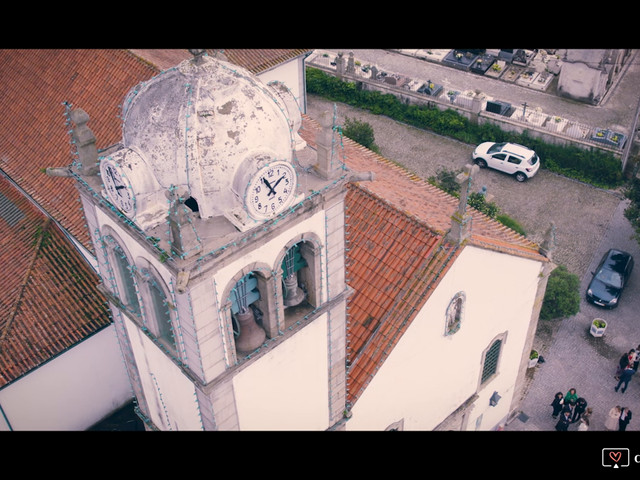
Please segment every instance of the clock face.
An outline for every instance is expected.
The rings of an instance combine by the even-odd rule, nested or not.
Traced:
[[[277,161],[271,163],[258,171],[252,178],[246,192],[246,206],[251,216],[255,218],[266,219],[276,215],[288,207],[295,195],[295,191],[297,179],[295,170],[292,165],[285,161]]]
[[[130,186],[128,182],[122,174],[119,168],[114,162],[102,160],[101,163],[101,177],[110,201],[120,210],[129,216],[134,210],[134,197]]]

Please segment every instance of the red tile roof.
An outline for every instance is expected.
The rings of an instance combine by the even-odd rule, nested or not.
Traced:
[[[375,180],[349,185],[346,199],[347,267],[347,283],[355,290],[349,301],[347,334],[348,348],[347,403],[353,405],[386,359],[464,246],[468,244],[543,261],[547,261],[538,251],[538,246],[519,234],[473,209],[468,210],[473,216],[471,237],[460,246],[448,243],[445,236],[451,225],[451,217],[458,207],[458,200],[409,172],[405,169],[344,137],[336,151],[349,170],[357,172],[374,172]],[[313,147],[319,125],[305,116],[301,136]]]
[[[3,120],[5,126],[0,133],[0,169],[7,173],[20,187],[88,248],[92,249],[78,195],[73,179],[47,176],[42,169],[70,165],[74,159],[74,151],[65,117],[64,101],[85,110],[90,116],[89,126],[97,137],[98,148],[105,148],[121,140],[120,105],[129,89],[138,83],[157,74],[157,70],[141,61],[131,53],[123,50],[0,50],[0,81],[3,91],[0,97],[0,107],[5,112]]]
[[[313,52],[309,49],[207,49],[207,54],[212,56],[221,51],[230,63],[242,66],[254,74],[258,74],[275,67],[286,61]],[[175,66],[185,59],[194,58],[188,49],[132,49],[131,52],[138,56],[161,70],[165,70]]]
[[[109,325],[111,321],[105,298],[96,289],[99,278],[57,225],[42,213],[4,177],[0,175],[0,258],[2,285],[2,294],[0,298],[0,388],[20,377],[98,331]]]

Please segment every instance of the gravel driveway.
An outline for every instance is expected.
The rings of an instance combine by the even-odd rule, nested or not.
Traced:
[[[581,278],[587,270],[616,208],[624,198],[619,192],[607,191],[563,177],[541,169],[535,177],[521,184],[509,175],[483,168],[476,177],[473,188],[477,191],[485,186],[502,213],[506,214],[521,224],[532,241],[541,243],[551,221],[556,225],[556,250],[553,256],[555,263],[563,265]],[[337,123],[343,126],[345,117],[354,118],[367,123],[374,129],[375,143],[379,146],[381,155],[400,164],[423,179],[436,174],[440,166],[450,170],[458,170],[471,161],[471,153],[475,146],[467,144],[399,123],[388,118],[342,104],[337,104]],[[313,118],[318,118],[322,111],[333,111],[335,104],[310,94],[307,100],[307,113]]]

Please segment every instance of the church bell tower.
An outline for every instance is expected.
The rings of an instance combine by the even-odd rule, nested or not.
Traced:
[[[81,160],[69,169],[76,179],[103,282],[140,415],[149,430],[324,430],[336,427],[345,408],[346,299],[344,252],[344,202],[349,173],[332,151],[333,129],[328,118],[314,148],[298,136],[302,118],[296,101],[284,83],[265,83],[242,68],[200,53],[130,90],[122,104],[122,139],[118,144],[98,153],[88,127],[88,116],[78,109],[69,112]]]

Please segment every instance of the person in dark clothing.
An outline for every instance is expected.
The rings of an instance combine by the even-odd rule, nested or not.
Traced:
[[[571,420],[572,424],[578,421],[585,410],[587,406],[587,402],[584,398],[580,397],[577,401],[573,412],[573,416]]]
[[[567,431],[570,423],[570,411],[568,410],[563,412],[560,418],[555,427],[556,431]]]
[[[564,396],[563,396],[562,392],[557,392],[551,405],[553,408],[552,416],[554,419],[557,418],[563,407],[563,400]]]
[[[622,394],[627,390],[628,384],[632,377],[635,372],[633,369],[632,365],[628,365],[624,370],[620,376],[620,380],[615,388],[616,393],[622,385]]]
[[[630,351],[629,353],[625,353],[620,357],[618,366],[615,377],[616,380],[620,380],[620,377],[622,373],[629,364],[629,356],[631,353]]]
[[[627,426],[630,421],[632,417],[632,413],[627,407],[623,407],[618,421],[619,423],[619,431],[625,431]]]

